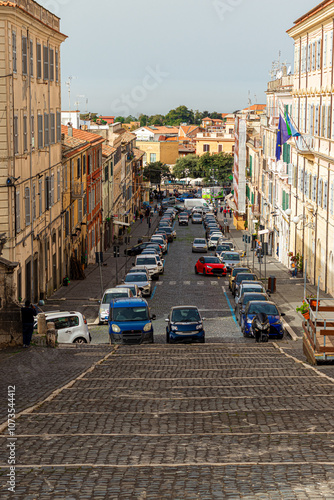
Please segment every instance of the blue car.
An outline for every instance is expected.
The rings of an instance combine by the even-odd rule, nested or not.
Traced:
[[[192,342],[205,343],[205,333],[203,323],[204,318],[202,318],[196,306],[178,306],[172,308],[167,319],[165,321],[168,323],[166,329],[166,343]]]
[[[244,337],[252,337],[254,336],[252,331],[251,324],[254,317],[257,313],[265,313],[268,317],[270,324],[270,332],[269,336],[272,337],[283,338],[284,334],[284,329],[281,317],[285,316],[284,312],[281,315],[275,303],[268,301],[269,302],[257,301],[250,301],[247,305],[245,310],[241,316],[241,327]]]
[[[112,343],[154,343],[153,328],[152,320],[156,319],[155,315],[151,315],[150,312],[147,301],[141,298],[135,298],[131,299],[118,299],[114,300],[110,303],[109,318],[108,324],[109,326],[109,333]]]

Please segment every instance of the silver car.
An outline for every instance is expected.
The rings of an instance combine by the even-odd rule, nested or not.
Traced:
[[[139,288],[136,284],[120,284],[115,287],[120,289],[129,288],[132,292],[134,298],[138,298],[143,297]]]
[[[208,250],[207,242],[206,239],[202,238],[196,238],[193,242],[192,249],[192,253],[198,252],[202,253],[206,253]]]
[[[225,264],[225,266],[229,272],[233,267],[237,267],[239,266],[241,262],[240,255],[238,252],[231,252],[227,251],[222,253],[219,257],[220,261]]]
[[[142,272],[144,273],[128,273],[125,278],[123,283],[126,285],[129,284],[136,284],[141,291],[143,297],[144,296],[150,297],[152,293],[152,283],[151,279],[148,279],[146,273]]]
[[[244,292],[251,293],[267,293],[265,288],[262,282],[254,281],[256,282],[248,281],[250,282],[244,281],[243,281],[237,292],[235,296],[235,303],[237,304],[239,301]]]
[[[109,318],[109,309],[111,301],[118,298],[128,298],[133,297],[132,291],[128,288],[125,288],[122,290],[115,288],[106,289],[100,302],[99,312],[98,314],[99,324],[107,323]]]

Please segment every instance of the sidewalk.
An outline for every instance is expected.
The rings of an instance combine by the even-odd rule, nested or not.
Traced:
[[[288,269],[273,256],[264,256],[261,266],[258,262],[258,260],[253,251],[250,251],[248,256],[245,257],[244,262],[247,265],[263,280],[268,284],[268,280],[269,276],[276,276],[276,293],[271,295],[272,299],[286,315],[284,319],[288,325],[287,331],[295,341],[295,335],[300,338],[303,338],[302,329],[302,316],[296,312],[296,307],[301,304],[304,296],[304,277],[292,278]],[[228,217],[227,220],[230,227],[230,238],[235,244],[236,249],[241,251],[245,249],[245,245],[242,239],[244,232],[236,229],[233,225],[233,220]],[[307,280],[306,289],[307,294],[317,294],[317,287],[312,285]],[[320,298],[331,298],[333,297],[320,291]],[[224,220],[220,213],[218,216],[220,221]],[[288,329],[290,325],[292,332]]]
[[[130,236],[130,241],[129,245],[121,244],[119,252],[119,257],[115,259],[112,246],[103,253],[103,263],[101,267],[102,285],[99,267],[96,263],[88,265],[84,272],[87,279],[81,280],[72,280],[69,286],[65,287],[63,286],[52,295],[46,302],[51,303],[54,301],[60,301],[64,300],[69,301],[94,301],[100,300],[102,291],[109,287],[112,287],[121,282],[127,271],[132,267],[135,257],[125,256],[124,251],[127,247],[131,247],[137,244],[139,238],[146,240],[152,235],[156,228],[160,219],[157,213],[151,217],[151,225],[150,229],[146,219],[141,222],[139,220],[131,225],[131,232],[129,235],[125,234],[124,236]],[[118,281],[116,274],[116,259],[117,261],[117,267]]]

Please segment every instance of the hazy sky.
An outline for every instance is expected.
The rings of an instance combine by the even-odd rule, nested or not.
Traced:
[[[270,78],[269,74],[273,61],[278,59],[278,52],[282,53],[281,60],[293,64],[293,43],[286,33],[296,19],[318,4],[319,0],[189,0],[64,0],[39,0],[42,4],[61,18],[61,29],[69,38],[62,44],[62,108],[68,110],[68,95],[65,83],[69,76],[73,77],[71,87],[71,109],[76,101],[80,102],[79,109],[84,112],[88,98],[88,110],[106,115],[138,115],[142,112],[148,114],[165,113],[181,104],[193,109],[223,112],[230,112],[247,106],[249,90],[253,103],[264,103],[266,86]]]

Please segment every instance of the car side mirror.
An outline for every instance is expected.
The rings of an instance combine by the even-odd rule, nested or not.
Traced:
[[[169,319],[167,318],[166,317],[165,322],[169,322]]]
[[[283,317],[287,315],[285,313],[281,313],[282,318]]]
[[[207,318],[203,317],[202,320],[202,321],[206,321]]]
[[[135,263],[132,263],[132,266],[135,266]]]
[[[156,315],[154,314],[150,316],[152,317],[151,318],[153,321],[156,320]]]
[[[101,304],[101,300],[98,300],[98,304]]]

